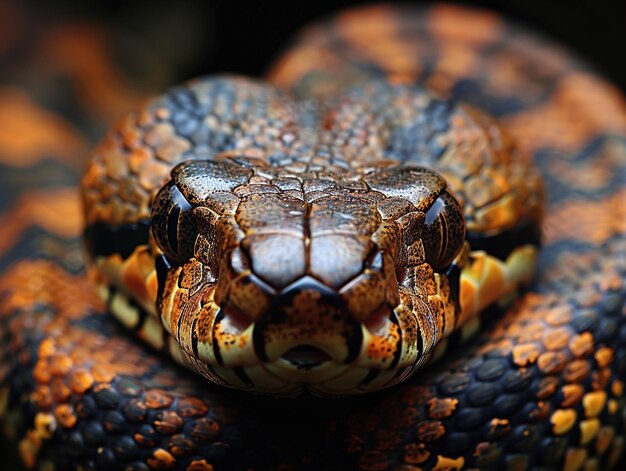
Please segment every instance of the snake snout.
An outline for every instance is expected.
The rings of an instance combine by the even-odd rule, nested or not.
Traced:
[[[297,366],[314,366],[331,360],[340,364],[348,363],[354,360],[360,350],[362,337],[359,324],[353,317],[340,293],[310,276],[304,276],[279,292],[274,297],[266,313],[255,325],[254,338],[255,350],[260,359],[266,362],[274,362],[282,360]]]

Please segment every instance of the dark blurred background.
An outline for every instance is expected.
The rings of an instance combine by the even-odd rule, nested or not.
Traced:
[[[153,70],[154,62],[164,60],[173,65],[173,75],[167,79],[173,82],[208,72],[227,71],[259,75],[293,33],[310,21],[330,14],[339,8],[371,2],[339,1],[244,2],[235,0],[227,1],[201,1],[185,0],[166,2],[145,0],[131,1],[59,1],[51,2],[40,0],[27,2],[35,22],[40,21],[79,19],[105,23],[113,32],[120,56],[134,59],[128,66],[140,77],[142,73]],[[623,88],[626,89],[626,62],[624,58],[626,15],[626,2],[614,0],[479,0],[456,2],[489,8],[506,14],[568,46]],[[153,54],[139,61],[133,58],[132,50],[147,46]]]

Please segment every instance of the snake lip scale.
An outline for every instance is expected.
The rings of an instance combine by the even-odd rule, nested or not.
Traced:
[[[86,154],[71,133],[91,135],[93,122],[79,121],[42,106],[67,99],[40,100],[9,90],[7,108],[30,122],[28,148],[0,137],[0,183],[15,191],[0,198],[0,209],[16,224],[0,225],[0,431],[28,469],[156,469],[219,470],[354,469],[365,470],[555,469],[591,471],[616,467],[623,452],[626,362],[626,106],[619,91],[563,49],[491,12],[439,4],[423,7],[378,5],[344,11],[303,31],[261,80],[227,74],[198,78],[169,89],[125,115],[93,150],[80,182],[73,166]],[[66,73],[70,76],[96,64],[99,71],[119,68],[101,51]],[[94,73],[76,76],[83,97],[104,89]],[[71,100],[84,116],[98,116],[98,101]],[[51,75],[68,65],[60,60]]]

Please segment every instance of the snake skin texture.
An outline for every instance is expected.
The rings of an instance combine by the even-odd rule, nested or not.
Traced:
[[[546,184],[547,199],[538,274],[529,291],[500,315],[492,315],[474,340],[448,348],[443,358],[405,382],[386,391],[343,399],[321,399],[306,396],[288,400],[257,396],[206,383],[142,344],[111,316],[83,269],[81,208],[76,187],[87,148],[79,130],[26,96],[9,89],[3,99],[40,131],[24,144],[0,133],[0,181],[4,191],[0,230],[0,355],[2,432],[27,467],[45,469],[360,469],[364,470],[475,469],[608,469],[618,463],[624,444],[624,381],[626,374],[626,237],[626,107],[620,93],[591,70],[553,44],[490,13],[441,5],[418,9],[371,7],[348,11],[306,30],[270,71],[269,81],[300,96],[326,98],[345,85],[383,79],[395,84],[418,82],[444,96],[451,96],[493,115],[523,151],[532,156]]]

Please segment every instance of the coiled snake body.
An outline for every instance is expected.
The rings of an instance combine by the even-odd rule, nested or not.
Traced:
[[[2,279],[4,423],[24,463],[102,469],[394,469],[529,468],[603,469],[619,460],[623,443],[624,317],[626,114],[620,94],[551,45],[487,13],[441,6],[419,10],[374,7],[346,12],[311,29],[277,63],[268,77],[273,85],[236,77],[214,77],[176,88],[121,121],[97,149],[82,181],[86,245],[112,313],[151,347],[143,347],[112,319],[77,263],[72,217],[33,209],[29,223],[42,228],[32,236],[30,256],[7,267]],[[510,308],[510,297],[533,276],[543,212],[543,186],[530,155],[547,185],[547,204],[538,279]],[[304,388],[318,395],[370,394],[335,400],[309,397],[274,399],[235,389],[290,395]],[[226,388],[193,378],[153,350],[166,348],[175,359]],[[42,206],[63,207],[72,196],[57,189]],[[477,314],[497,299],[507,311],[501,318]],[[487,322],[478,338],[458,344],[477,329],[481,319]],[[461,105],[425,92],[426,88],[468,103]],[[431,359],[444,356],[427,370],[411,376]],[[502,129],[482,113],[481,109],[497,117]]]

